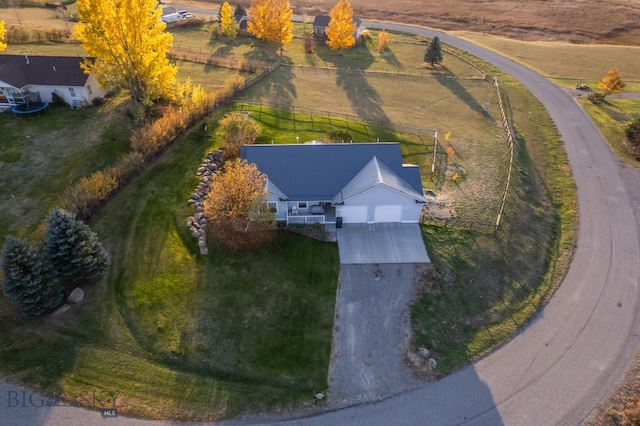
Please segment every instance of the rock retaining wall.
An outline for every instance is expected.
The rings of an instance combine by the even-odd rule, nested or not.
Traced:
[[[205,215],[203,203],[210,190],[210,186],[211,176],[219,170],[224,162],[224,154],[223,150],[217,150],[208,153],[205,159],[198,169],[196,175],[200,178],[200,182],[191,195],[188,204],[193,205],[195,209],[195,215],[187,217],[187,225],[193,237],[197,239],[201,256],[208,254],[206,228],[207,230],[207,219]]]

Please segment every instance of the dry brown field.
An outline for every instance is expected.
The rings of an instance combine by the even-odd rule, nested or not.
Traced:
[[[449,31],[463,30],[500,35],[523,40],[564,41],[580,43],[595,43],[640,45],[640,0],[395,0],[350,0],[356,15],[362,19],[392,21],[426,26]],[[328,12],[335,4],[337,0],[290,0],[297,14],[305,13],[312,15],[318,12]],[[244,0],[239,3],[249,5],[249,1]]]

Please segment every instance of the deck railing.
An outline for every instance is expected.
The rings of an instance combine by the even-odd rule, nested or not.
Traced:
[[[287,218],[287,224],[306,224],[321,223],[325,223],[325,215],[292,215],[294,216],[289,215]]]

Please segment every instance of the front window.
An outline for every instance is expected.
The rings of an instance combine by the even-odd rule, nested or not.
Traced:
[[[91,85],[87,85],[87,91],[90,96],[92,95],[92,90]]]
[[[298,202],[298,207],[301,208],[307,208],[307,202]]]
[[[76,96],[75,89],[73,87],[69,87],[68,89],[71,96],[75,98]]]
[[[267,206],[268,210],[272,213],[277,213],[278,211],[278,203],[276,202],[267,202]]]

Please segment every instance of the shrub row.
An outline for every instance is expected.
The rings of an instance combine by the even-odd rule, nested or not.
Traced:
[[[15,44],[37,42],[62,42],[68,40],[72,35],[72,31],[69,29],[57,29],[53,28],[43,29],[31,29],[20,27],[15,27],[13,28],[8,28],[6,34],[6,41],[10,44]]]
[[[132,134],[130,141],[132,151],[124,155],[113,165],[81,179],[64,192],[62,201],[65,209],[75,212],[79,218],[86,220],[100,208],[114,193],[142,171],[145,165],[149,162],[180,135],[203,118],[212,111],[212,107],[220,97],[221,93],[206,94],[200,87],[192,87],[189,81],[182,89],[177,102],[165,108],[161,116],[155,120],[148,122]],[[224,90],[222,95],[231,92]]]

